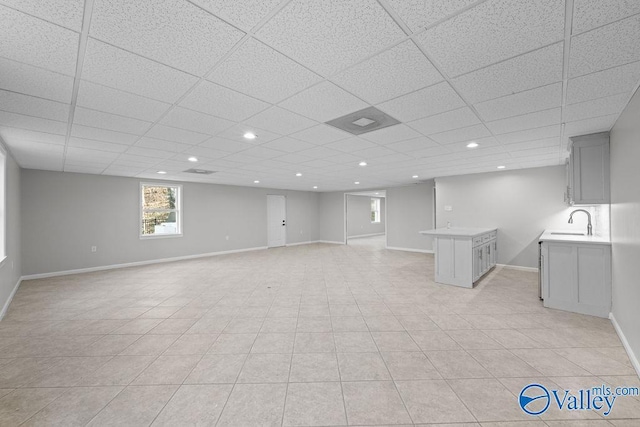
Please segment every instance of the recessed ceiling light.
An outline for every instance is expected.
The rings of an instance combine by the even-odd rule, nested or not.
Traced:
[[[477,142],[473,141],[469,143],[465,146],[468,148],[475,148],[479,146],[479,144]]]
[[[507,167],[503,165],[499,165],[501,166],[497,166],[497,169],[504,169]]]
[[[162,171],[157,171],[158,174],[167,174],[167,172],[165,171],[160,170]]]
[[[301,177],[302,175],[302,173],[299,173],[299,172],[294,175],[297,177]]]
[[[199,160],[196,157],[192,156],[188,158],[188,161],[192,162],[196,162]]]
[[[359,164],[359,166],[363,166],[361,167],[367,166],[367,162],[365,161],[361,161]]]
[[[416,179],[420,176],[417,175],[413,175],[412,178]]]
[[[318,189],[318,186],[313,186],[313,189]]]
[[[243,135],[244,137],[245,138],[251,140],[255,139],[258,136],[252,132],[247,132]]]
[[[358,185],[361,183],[359,181],[355,181],[354,184]]]
[[[261,182],[258,180],[254,180],[255,185],[256,184],[259,184]]]

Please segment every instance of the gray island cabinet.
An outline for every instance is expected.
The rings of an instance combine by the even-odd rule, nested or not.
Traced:
[[[435,254],[435,282],[469,288],[497,264],[497,228],[455,228],[442,228],[418,232],[424,235],[433,236],[434,240],[433,246]]]

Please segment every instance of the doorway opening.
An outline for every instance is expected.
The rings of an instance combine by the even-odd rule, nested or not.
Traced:
[[[386,190],[372,190],[368,191],[345,193],[345,222],[344,226],[345,244],[357,246],[376,248],[382,248],[386,247],[387,218],[386,211]]]

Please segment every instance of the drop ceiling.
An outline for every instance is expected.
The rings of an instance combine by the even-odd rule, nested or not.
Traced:
[[[414,182],[413,175],[426,178],[497,170],[499,164],[514,169],[563,164],[568,136],[610,130],[640,82],[640,2],[623,0],[454,1],[356,0],[191,0],[0,0],[0,136],[22,168],[317,191],[381,188]],[[402,123],[357,136],[324,124],[331,120],[373,106]],[[213,175],[188,174],[183,171],[194,168],[216,171]],[[258,137],[250,141],[242,135],[252,131]],[[480,145],[473,150],[465,147],[472,140]],[[186,160],[193,155],[199,159],[195,164]]]

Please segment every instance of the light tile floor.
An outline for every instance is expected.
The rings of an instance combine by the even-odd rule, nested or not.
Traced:
[[[382,238],[352,240],[348,246],[316,244],[23,282],[0,328],[0,425],[212,425],[227,426],[400,425],[450,423],[460,426],[531,426],[600,425],[640,426],[640,398],[620,398],[607,419],[598,413],[550,410],[538,418],[521,412],[516,398],[523,386],[534,381],[553,387],[576,389],[604,384],[636,386],[640,383],[609,320],[544,309],[537,297],[537,274],[506,269],[493,271],[471,290],[433,283],[433,255],[384,250]]]

